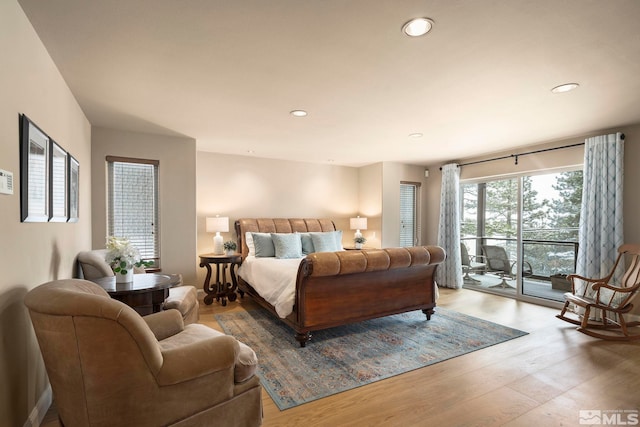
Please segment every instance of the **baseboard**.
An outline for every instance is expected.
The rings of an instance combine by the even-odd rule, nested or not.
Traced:
[[[43,420],[52,403],[52,390],[49,384],[40,397],[36,405],[32,410],[28,418],[25,422],[24,427],[39,427]]]

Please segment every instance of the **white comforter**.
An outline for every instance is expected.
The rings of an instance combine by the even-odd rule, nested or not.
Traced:
[[[301,261],[304,258],[281,259],[270,257],[263,257],[247,256],[238,270],[238,274],[258,292],[261,297],[274,306],[277,313],[281,318],[287,317],[293,310],[297,272]]]

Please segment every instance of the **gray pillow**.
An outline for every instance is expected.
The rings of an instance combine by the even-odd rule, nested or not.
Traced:
[[[302,243],[300,234],[296,233],[272,233],[271,236],[275,249],[275,257],[281,259],[298,258],[302,257]]]
[[[273,241],[271,237],[271,233],[252,233],[252,236],[255,249],[255,257],[275,257],[275,249]]]

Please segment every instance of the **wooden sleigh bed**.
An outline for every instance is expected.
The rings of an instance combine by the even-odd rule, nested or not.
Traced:
[[[295,338],[303,348],[311,338],[311,332],[346,324],[421,309],[429,320],[434,311],[437,290],[434,283],[435,268],[445,259],[444,249],[436,246],[415,246],[417,247],[323,252],[310,253],[300,262],[295,283],[296,288],[292,313],[281,319],[295,331]],[[245,233],[287,233],[326,232],[335,231],[335,224],[329,219],[295,219],[278,218],[274,219],[240,219],[235,222],[238,244],[244,261],[249,254]],[[274,306],[261,297],[251,284],[244,280],[241,275],[237,278],[239,292],[247,293],[261,305],[278,317]]]

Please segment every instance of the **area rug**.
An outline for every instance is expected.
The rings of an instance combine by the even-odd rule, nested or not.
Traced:
[[[522,336],[528,333],[439,307],[428,322],[420,310],[314,332],[311,341],[302,349],[295,339],[293,330],[264,310],[220,314],[215,316],[224,331],[253,348],[257,354],[259,361],[258,374],[264,387],[278,407],[282,410],[452,358]]]

